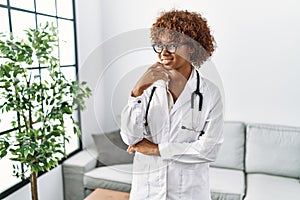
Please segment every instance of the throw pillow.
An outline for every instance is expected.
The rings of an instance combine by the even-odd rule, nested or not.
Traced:
[[[98,164],[103,165],[110,165],[119,164],[132,163],[134,154],[130,154],[126,151],[128,146],[123,142],[120,134],[120,130],[115,130],[117,131],[114,131],[102,134],[92,134],[92,136],[98,152]]]

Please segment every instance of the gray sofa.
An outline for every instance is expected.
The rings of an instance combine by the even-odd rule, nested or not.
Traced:
[[[275,125],[259,124],[247,124],[240,122],[231,122],[227,121],[224,125],[224,142],[216,161],[210,164],[210,180],[212,199],[217,200],[296,200],[300,199],[300,128]],[[64,183],[65,200],[81,200],[90,192],[98,187],[122,191],[130,191],[131,183],[132,157],[125,151],[126,147],[122,142],[118,131],[112,133],[93,135],[96,146],[86,148],[74,156],[67,160],[62,164]]]

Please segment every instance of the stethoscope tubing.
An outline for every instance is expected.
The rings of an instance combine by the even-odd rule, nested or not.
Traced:
[[[145,116],[145,120],[144,125],[147,126],[148,126],[148,114],[150,106],[150,104],[153,98],[154,93],[156,89],[156,86],[154,86],[151,91],[150,98],[149,96],[149,101],[147,105]]]
[[[203,96],[201,92],[200,91],[200,76],[198,71],[196,69],[197,80],[197,84],[196,89],[193,93],[192,91],[191,98],[191,109],[194,109],[194,106],[195,96],[199,96],[198,112],[199,111],[203,110],[202,109],[203,101]]]
[[[197,77],[197,82],[196,89],[191,95],[191,109],[194,109],[194,102],[196,97],[199,96],[198,112],[202,110],[203,100],[203,96],[201,92],[200,91],[200,76],[198,71],[196,70],[195,69]],[[145,127],[148,127],[148,115],[151,101],[152,101],[154,93],[155,93],[156,87],[154,86],[151,91],[148,104],[147,103],[146,111],[145,115],[144,122]]]

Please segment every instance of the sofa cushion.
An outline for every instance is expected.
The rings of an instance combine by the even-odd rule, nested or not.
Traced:
[[[132,175],[132,164],[122,164],[118,165],[104,166],[96,168],[89,172],[85,173],[84,178],[84,188],[89,189],[93,190],[97,188],[101,188],[114,190],[126,192],[129,192],[131,187]]]
[[[216,161],[210,164],[212,166],[218,167],[235,169],[242,170],[244,169],[244,155],[245,133],[245,126],[243,123],[239,122],[226,122],[225,121],[223,130],[224,136],[224,141],[221,147]]]
[[[246,171],[249,173],[263,173],[275,175],[286,176],[296,178],[300,177],[300,129],[292,127],[270,125],[256,124],[251,124],[247,126],[246,159]]]
[[[83,177],[85,172],[90,171],[90,170],[95,168],[97,160],[97,158],[96,160],[98,154],[95,148],[91,147],[88,147],[71,157],[64,161],[62,165],[63,174],[64,192],[64,199],[67,200],[80,200],[84,199],[85,195],[85,192],[83,186]]]
[[[93,134],[92,136],[98,152],[98,160],[101,164],[106,165],[123,164],[128,163],[132,163],[133,161],[133,154],[129,154],[126,150],[127,149],[127,145],[122,141],[119,130],[115,130],[117,131],[110,132],[103,134]]]
[[[212,200],[220,200],[218,199],[227,200],[241,200],[243,197],[245,193],[245,179],[243,171],[237,170],[226,169],[211,167],[210,170],[210,185],[212,196]]]
[[[245,200],[295,200],[300,198],[300,185],[299,180],[293,178],[289,178],[269,175],[257,174],[251,174],[247,175],[247,194]]]

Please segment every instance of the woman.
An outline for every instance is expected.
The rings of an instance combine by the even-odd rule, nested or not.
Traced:
[[[209,175],[209,163],[215,160],[223,139],[222,131],[223,123],[223,109],[220,92],[214,84],[202,77],[196,69],[212,54],[215,48],[214,41],[206,21],[200,14],[186,11],[173,10],[168,12],[163,12],[152,26],[151,31],[152,46],[158,56],[159,62],[154,63],[140,78],[133,89],[127,105],[122,112],[121,119],[121,136],[125,143],[129,145],[128,150],[129,154],[135,152],[133,171],[132,187],[130,196],[131,200],[142,200],[149,199],[153,200],[176,199],[193,200],[191,199],[210,200]]]

